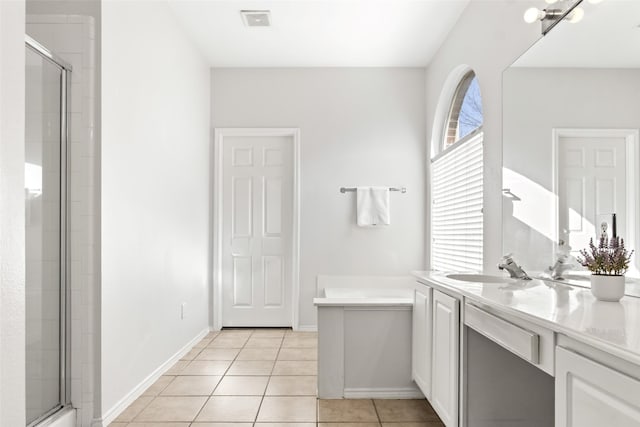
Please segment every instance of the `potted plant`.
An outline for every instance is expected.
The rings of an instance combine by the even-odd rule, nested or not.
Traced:
[[[634,251],[629,252],[624,245],[624,240],[618,237],[614,237],[609,240],[604,236],[600,238],[599,244],[596,248],[592,238],[590,241],[589,248],[580,250],[582,257],[578,258],[578,262],[592,273],[591,278],[591,291],[595,298],[602,301],[618,301],[624,296],[625,286],[625,279],[624,275],[629,268],[630,258]]]

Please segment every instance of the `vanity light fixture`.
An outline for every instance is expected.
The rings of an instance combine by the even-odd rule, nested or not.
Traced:
[[[539,20],[542,24],[542,33],[546,34],[559,22],[564,19],[571,23],[576,23],[582,20],[584,16],[584,10],[576,6],[583,0],[545,0],[546,3],[553,6],[541,10],[537,8],[533,7],[526,10],[523,17],[525,22],[530,23],[534,23]],[[600,1],[598,0],[588,0],[591,1]]]
[[[564,15],[564,19],[571,23],[576,23],[581,21],[585,14],[583,9],[579,7],[574,8],[571,12],[565,15],[563,9],[545,9],[541,10],[533,7],[526,10],[524,14],[524,21],[531,24],[539,20],[540,21],[550,20],[559,21]]]
[[[523,17],[525,22],[530,24],[534,23],[539,20],[541,21],[548,18],[548,10],[541,10],[537,8],[533,7],[526,10]]]

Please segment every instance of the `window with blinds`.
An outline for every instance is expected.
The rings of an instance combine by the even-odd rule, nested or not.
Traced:
[[[431,219],[431,231],[432,243],[431,247],[432,269],[443,271],[481,271],[483,267],[483,135],[481,127],[474,132],[456,143],[432,160],[432,169],[431,192],[432,196]]]

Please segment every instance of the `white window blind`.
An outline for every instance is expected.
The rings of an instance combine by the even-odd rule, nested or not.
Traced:
[[[443,271],[482,271],[483,260],[483,133],[480,132],[467,140],[457,144],[432,161],[432,207],[431,211],[432,257],[432,269]]]

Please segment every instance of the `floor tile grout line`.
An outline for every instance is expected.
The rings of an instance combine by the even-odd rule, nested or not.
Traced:
[[[316,427],[319,427],[320,419],[320,415],[319,410],[320,400],[317,395],[317,390],[316,393]]]
[[[280,348],[279,346],[277,353],[276,351],[276,356],[271,369],[265,390],[264,389],[263,399],[264,401],[264,396],[266,396],[269,386],[271,382],[271,378],[273,377],[273,372],[275,371],[275,367],[281,350],[282,349],[282,345],[284,341],[284,334],[281,339]]]
[[[195,422],[202,412],[202,411],[212,398],[215,391],[219,386],[222,381],[225,377],[227,373],[235,361],[236,357],[237,358],[237,354],[232,361],[231,361],[225,370],[225,371],[220,377],[220,379],[214,388],[211,392],[211,393],[207,398],[204,403],[191,422],[191,424],[195,423]],[[219,333],[212,341],[216,339],[219,335]],[[240,353],[239,351],[238,354]]]
[[[279,357],[284,344],[285,338],[285,336],[283,336],[281,340],[280,345],[277,352],[276,353],[276,357],[274,361],[274,364],[271,371],[270,376],[273,376],[273,372],[275,371],[275,367]]]
[[[233,365],[237,360],[237,358],[241,351],[245,348],[246,342],[245,340],[245,344],[242,347],[237,350],[239,350],[236,355],[235,355],[233,360],[231,360],[227,368],[223,374],[222,375],[220,380],[212,392],[211,396],[212,398],[213,394],[220,384],[224,379]],[[247,342],[251,335],[250,333],[247,339]]]
[[[177,375],[175,375],[161,390],[160,389],[156,395],[152,395],[154,398],[159,396],[174,382],[177,377]],[[152,386],[161,378],[166,375],[161,375],[156,381],[146,389],[142,396],[146,395],[145,394],[151,386]]]
[[[202,410],[206,405],[211,397],[210,393],[205,401],[205,402],[198,412],[194,418],[189,424],[193,424],[198,416],[199,416]],[[205,348],[209,348],[209,346],[219,335],[220,334],[216,334],[207,345]],[[218,386],[224,376],[224,373],[220,378],[216,385],[211,392],[212,393]]]
[[[145,405],[144,406],[130,421],[126,421],[127,424],[129,424],[133,422],[135,422],[136,418],[159,396],[152,396],[150,401]],[[125,410],[129,408],[132,405],[129,405]],[[142,395],[136,399],[137,400],[141,397],[142,397]]]
[[[255,426],[259,417],[262,406],[271,377],[275,368],[275,361],[274,361],[270,372],[268,382],[267,380],[267,385],[261,398],[260,403],[258,407],[258,409],[254,418],[253,425]],[[276,355],[276,360],[279,353],[281,347],[280,347]],[[281,346],[284,339],[284,336],[281,342]]]
[[[376,413],[377,419],[378,417],[378,423],[381,427],[382,425],[382,420],[381,420],[379,412],[376,404],[375,399],[371,399],[374,409]]]

